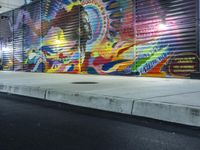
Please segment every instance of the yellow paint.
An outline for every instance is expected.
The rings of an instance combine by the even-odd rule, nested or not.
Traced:
[[[68,5],[66,5],[66,9],[69,13],[71,11],[74,6],[82,4],[79,2],[81,1],[75,1],[77,2],[73,2]]]
[[[45,38],[43,42],[43,45],[47,45],[51,46],[51,45],[55,47],[63,47],[65,45],[69,44],[69,41],[66,40],[64,36],[64,32],[59,28],[56,28],[56,32],[55,30],[54,32],[52,28],[52,33],[50,32]],[[55,36],[52,36],[53,35]]]

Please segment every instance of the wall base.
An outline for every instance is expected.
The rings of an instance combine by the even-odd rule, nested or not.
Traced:
[[[191,73],[190,78],[193,79],[200,79],[200,72],[193,72],[195,73]]]

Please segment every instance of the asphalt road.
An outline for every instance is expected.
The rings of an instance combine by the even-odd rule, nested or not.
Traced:
[[[124,115],[98,111],[63,105],[56,103],[43,102],[39,100],[31,98],[8,95],[0,93],[0,150],[200,150],[200,130],[197,128],[178,125],[142,118],[133,117]]]

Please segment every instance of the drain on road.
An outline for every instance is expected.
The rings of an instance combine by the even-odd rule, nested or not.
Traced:
[[[98,84],[98,82],[72,82],[72,84]]]

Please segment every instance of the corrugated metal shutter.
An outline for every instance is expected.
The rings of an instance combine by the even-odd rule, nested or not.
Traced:
[[[13,29],[14,33],[10,30],[7,21],[1,21],[0,27],[6,26],[6,31],[2,30],[0,32],[5,38],[0,40],[2,55],[5,66],[12,61],[12,54],[14,54],[14,70],[78,73],[81,71],[90,74],[112,74],[119,75],[127,74],[132,75],[139,74],[144,76],[177,77],[188,76],[190,73],[198,70],[199,39],[198,18],[199,15],[198,0],[122,0],[82,0],[81,3],[77,0],[41,0],[8,13],[8,17],[13,15],[14,21],[10,20],[13,24]],[[13,67],[6,67],[9,70]]]
[[[47,73],[48,72],[59,72],[78,73],[79,71],[79,53],[78,49],[79,41],[78,33],[79,25],[79,15],[80,5],[77,3],[72,2],[68,1],[56,0],[50,0],[48,1],[43,1],[42,6],[42,27],[43,37],[42,50],[47,54],[46,57],[47,64],[48,68],[46,68]]]
[[[92,37],[90,40],[90,30],[85,33],[85,37],[81,38],[81,46],[86,42],[86,54],[84,63],[82,65],[82,71],[85,71],[90,74],[113,74],[117,75],[118,74],[122,75],[125,74],[130,73],[131,69],[128,69],[134,58],[134,52],[133,48],[134,44],[134,17],[133,10],[134,4],[132,0],[102,0],[100,1],[96,0],[92,1],[88,0],[83,0],[82,3],[88,15],[90,27],[85,28],[91,28],[92,33]],[[83,25],[83,20],[80,25]]]
[[[198,69],[197,52],[198,51],[197,44],[197,28],[196,24],[197,20],[197,1],[195,0],[155,0],[150,1],[142,0],[136,0],[136,17],[137,43],[141,42],[145,43],[137,45],[137,60],[133,66],[133,71],[138,72],[145,75],[162,76],[186,76]]]
[[[41,45],[42,36],[41,25],[41,3],[42,2],[38,1],[34,3],[32,3],[29,5],[27,5],[23,11],[24,19],[24,41],[23,40],[24,51],[23,55],[24,61],[24,71],[36,71],[40,72],[44,71],[44,64],[38,64],[39,62],[39,53]],[[34,54],[35,52],[35,56]]]
[[[13,42],[14,50],[14,70],[17,71],[22,71],[23,69],[23,40],[24,36],[23,32],[24,34],[23,27],[24,17],[23,12],[24,8],[19,8],[21,9],[16,9],[12,12],[14,12],[14,27],[13,25],[14,31],[14,38],[13,40],[14,44]]]
[[[3,68],[5,70],[12,70],[13,68],[13,39],[12,25],[12,21],[13,17],[12,16],[12,12],[8,12],[0,15],[0,42],[1,56]]]

